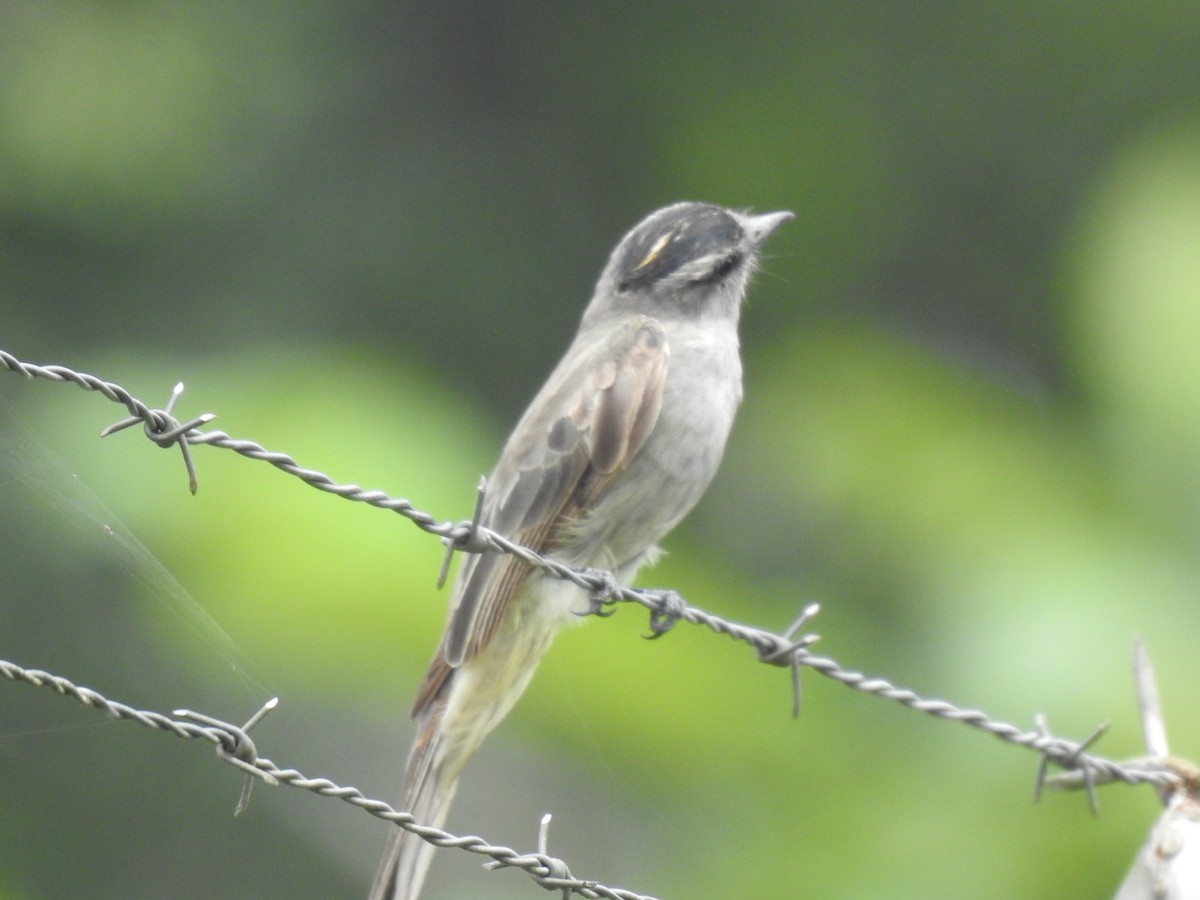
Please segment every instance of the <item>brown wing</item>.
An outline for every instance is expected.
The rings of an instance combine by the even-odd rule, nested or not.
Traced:
[[[657,421],[665,385],[669,351],[662,326],[650,317],[636,317],[604,335],[586,334],[578,338],[520,420],[490,478],[480,524],[539,552],[551,551],[558,537],[588,509],[639,451]],[[437,696],[448,675],[487,645],[530,570],[529,566],[511,555],[489,553],[468,555],[456,581],[446,631],[413,707],[417,715]]]

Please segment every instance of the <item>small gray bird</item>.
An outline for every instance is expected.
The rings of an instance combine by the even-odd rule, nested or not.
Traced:
[[[791,213],[752,215],[702,203],[681,202],[656,211],[632,229],[612,252],[570,348],[517,424],[489,480],[480,524],[571,566],[612,570],[619,582],[629,584],[640,566],[657,556],[655,544],[691,510],[713,478],[743,392],[737,328],[740,307],[762,243]],[[543,573],[509,555],[486,553],[467,556],[455,583],[445,631],[413,706],[418,732],[409,755],[402,808],[423,825],[442,826],[464,766],[521,695],[556,633],[589,605],[583,589]],[[373,900],[414,900],[418,895],[435,847],[412,834],[393,827],[371,891]]]

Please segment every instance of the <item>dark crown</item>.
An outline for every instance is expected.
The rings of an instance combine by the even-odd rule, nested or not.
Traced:
[[[618,290],[625,291],[648,287],[679,271],[688,264],[711,258],[712,265],[697,268],[695,281],[722,277],[741,261],[744,230],[737,220],[726,210],[710,204],[685,203],[667,207],[644,222],[628,236],[621,251],[616,270]]]

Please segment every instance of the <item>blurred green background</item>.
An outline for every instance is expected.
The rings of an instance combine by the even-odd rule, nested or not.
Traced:
[[[1132,635],[1144,634],[1158,667],[1174,751],[1197,755],[1200,535],[1200,6],[1176,3],[883,4],[795,2],[621,4],[10,2],[0,6],[0,346],[23,359],[96,372],[158,405],[182,378],[181,414],[216,411],[219,426],[343,479],[405,497],[442,519],[463,518],[510,425],[565,347],[611,245],[646,211],[682,198],[798,214],[771,242],[743,321],[747,398],[718,481],[641,584],[675,587],[699,607],[775,630],[816,599],[822,651],[857,669],[1029,726],[1036,711],[1070,737],[1113,719],[1101,751],[1116,758],[1141,752],[1128,663]],[[1036,757],[966,729],[919,716],[807,675],[803,717],[790,720],[787,672],[756,664],[748,649],[687,627],[647,644],[645,616],[631,607],[562,637],[523,702],[468,771],[450,827],[530,850],[541,812],[555,813],[549,844],[580,875],[666,897],[1101,897],[1113,892],[1159,808],[1150,789],[1106,788],[1097,819],[1078,795],[1030,802]],[[134,432],[96,439],[122,411],[92,394],[0,375],[0,657],[59,673],[140,708],[192,708],[240,722],[275,692],[283,703],[255,732],[260,752],[281,764],[393,798],[410,733],[405,712],[443,623],[445,595],[433,589],[442,546],[398,517],[324,496],[261,464],[199,447],[200,494],[190,497],[177,451],[161,453]],[[0,683],[0,898],[363,896],[385,831],[378,821],[330,799],[260,786],[246,815],[232,818],[241,777],[200,746],[157,735],[25,686]],[[540,897],[521,873],[482,873],[474,857],[439,853],[429,897]]]

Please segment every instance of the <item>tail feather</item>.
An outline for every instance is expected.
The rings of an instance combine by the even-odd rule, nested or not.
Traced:
[[[405,781],[405,791],[399,809],[412,814],[417,824],[440,828],[445,822],[457,785],[457,773],[447,778],[441,763],[444,755],[443,738],[440,727],[444,707],[437,703],[424,718],[409,756]],[[393,826],[389,831],[384,853],[377,871],[369,900],[417,900],[436,847],[415,834]]]
[[[419,730],[408,759],[402,810],[411,813],[418,824],[441,827],[447,816],[460,773],[490,731],[498,725],[524,691],[537,666],[579,595],[578,589],[563,582],[538,582],[541,589],[511,608],[487,647],[459,668],[450,668],[440,648],[431,666],[414,712]],[[393,827],[372,889],[371,900],[416,900],[436,847],[410,832]],[[542,615],[545,606],[562,611],[559,615]]]

